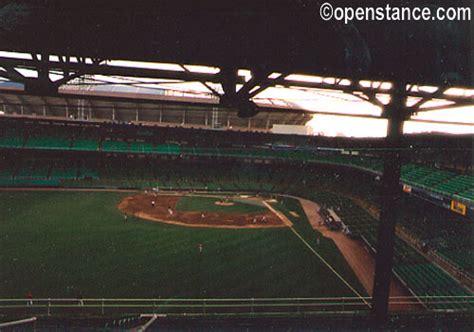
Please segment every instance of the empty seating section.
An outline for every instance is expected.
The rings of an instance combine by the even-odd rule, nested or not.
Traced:
[[[159,166],[155,164],[140,160],[132,159],[126,161],[130,171],[125,171],[108,167],[103,167],[99,169],[100,179],[94,183],[95,185],[128,187],[132,188],[155,187],[170,189],[178,189],[219,190],[272,192],[275,188],[275,181],[283,184],[288,181],[286,176],[282,175],[281,179],[273,174],[267,174],[263,172],[257,172],[252,165],[229,167],[222,171],[208,166],[207,164],[203,165],[196,164],[191,167],[181,167],[177,166],[178,161],[160,161]],[[285,190],[278,188],[279,193]]]
[[[25,148],[48,149],[69,150],[71,143],[68,139],[60,137],[38,137],[30,136],[26,141],[24,146]]]
[[[96,140],[85,138],[78,138],[73,140],[72,148],[73,150],[92,151],[97,151],[98,147],[98,141]]]
[[[420,258],[417,262],[401,264],[395,266],[394,270],[402,280],[406,282],[408,288],[415,292],[415,294],[426,296],[440,296],[435,303],[431,303],[427,306],[431,309],[462,309],[466,307],[466,304],[456,303],[458,304],[449,303],[449,298],[444,299],[441,297],[452,296],[470,296],[469,292],[461,287],[443,271],[427,261]],[[472,303],[469,307],[472,309]]]
[[[182,153],[188,155],[199,156],[197,155],[204,156],[221,156],[219,153],[219,149],[215,148],[202,148],[188,147],[184,147],[180,149]]]
[[[129,150],[129,146],[127,142],[121,141],[110,140],[106,140],[102,142],[102,150],[105,152],[128,152]]]
[[[431,251],[443,257],[451,263],[459,267],[459,269],[471,275],[474,275],[472,234],[474,234],[474,224],[464,217],[453,214],[445,209],[431,206],[429,203],[411,203],[405,202],[404,207],[405,217],[400,221],[403,228],[415,236],[425,247],[427,251]]]
[[[436,191],[450,195],[453,195],[462,192],[468,191],[474,188],[474,176],[458,176],[448,181],[435,186],[434,189]]]
[[[153,146],[151,143],[141,142],[130,142],[130,152],[139,153],[153,153]]]
[[[383,168],[383,162],[375,157],[345,154],[312,148],[294,148],[262,145],[247,147],[243,145],[232,147],[213,147],[193,146],[186,142],[181,145],[173,141],[168,141],[163,137],[155,137],[149,133],[138,140],[129,140],[110,138],[99,138],[97,132],[76,129],[76,132],[69,133],[67,128],[59,128],[55,134],[45,133],[42,137],[40,129],[36,129],[34,135],[17,128],[7,128],[4,132],[0,134],[0,148],[18,148],[83,151],[98,151],[119,153],[155,154],[177,156],[196,156],[263,159],[276,159],[311,162],[354,167],[381,175]],[[401,182],[439,193],[463,201],[474,201],[474,177],[414,164],[407,164],[401,168]]]
[[[431,263],[410,246],[398,237],[395,241],[394,271],[413,292],[419,296],[466,296],[471,294],[466,290],[441,269]],[[348,199],[332,193],[323,193],[312,194],[314,200],[334,209],[349,228],[353,236],[361,236],[369,243],[372,248],[376,248],[378,226],[378,222],[366,212]],[[430,304],[430,309],[459,309],[465,307],[465,305],[459,304],[450,304],[448,300]],[[465,241],[469,241],[470,237],[463,236]]]
[[[164,144],[160,143],[156,144],[144,141],[135,141],[127,142],[123,140],[106,139],[99,144],[101,140],[82,133],[72,140],[65,138],[66,134],[53,136],[49,135],[42,136],[38,135],[31,136],[25,141],[21,130],[9,129],[0,135],[0,147],[7,148],[19,148],[52,149],[90,151],[98,151],[122,153],[134,153],[170,155],[183,155],[244,158],[286,159],[333,164],[360,168],[366,170],[380,174],[383,169],[383,162],[373,157],[322,152],[314,149],[274,148],[265,146],[253,147],[202,147],[181,145],[173,143]],[[458,198],[466,200],[474,200],[474,181],[472,176],[460,176],[450,172],[413,164],[403,165],[401,172],[401,179],[405,183],[441,193],[450,196],[457,195]],[[153,138],[153,136],[144,139]]]
[[[427,189],[432,190],[435,188],[450,188],[450,185],[445,186],[452,181],[456,181],[460,178],[463,178],[463,176],[458,176],[454,173],[447,171],[439,170],[421,166],[415,165],[406,165],[402,167],[401,178],[403,182],[413,185],[426,188]],[[449,195],[453,195],[456,191],[451,191],[437,190],[443,193]]]
[[[402,173],[401,178],[404,182],[405,181],[410,184],[415,184],[415,185],[419,183],[419,180],[427,176],[432,173],[433,169],[426,167],[421,166],[419,167],[414,167]]]
[[[14,131],[8,130],[7,130],[3,133],[4,134],[0,133],[0,147],[9,148],[19,148],[23,147],[24,141],[22,134]]]
[[[446,171],[439,170],[435,171],[429,176],[424,179],[423,180],[422,184],[428,187],[432,187],[455,177],[457,175],[456,174]]]
[[[181,152],[180,146],[175,144],[159,144],[155,146],[154,151],[155,152],[159,154],[168,155],[179,155]]]
[[[372,158],[357,157],[353,156],[354,157],[345,157],[350,159],[351,161],[351,165],[360,167],[361,168],[369,170],[372,170],[378,173],[381,173],[383,169],[383,165],[382,161]]]
[[[130,142],[130,144],[124,141],[107,139],[100,144],[100,138],[93,138],[81,134],[80,136],[70,141],[64,138],[47,136],[48,137],[32,137],[27,140],[26,147],[30,148],[47,149],[56,149],[90,151],[94,151],[101,150],[105,152],[142,153],[153,153],[165,155],[176,155],[185,154],[197,156],[212,156],[225,157],[250,158],[288,159],[329,163],[351,166],[355,166],[377,172],[381,172],[381,162],[372,158],[366,158],[343,155],[322,155],[313,150],[295,150],[294,148],[278,149],[273,149],[269,147],[261,147],[255,148],[245,147],[228,148],[218,147],[193,147],[181,146],[177,144],[153,144],[149,142]],[[23,140],[17,131],[13,131],[0,138],[0,147],[14,147],[18,148],[23,146]]]
[[[61,165],[54,165],[51,169],[50,174],[50,178],[52,179],[65,180],[73,180],[77,178],[77,168],[73,167],[65,167]]]
[[[0,186],[9,187],[55,187],[59,186],[60,182],[59,180],[55,179],[1,179],[0,177]]]
[[[84,166],[82,167],[80,167],[78,171],[78,178],[81,179],[98,179],[99,177],[97,170]]]
[[[401,178],[403,182],[413,185],[421,187],[450,196],[457,195],[463,199],[474,200],[474,195],[471,194],[474,189],[474,176],[458,175],[448,171],[439,170],[417,165],[410,164],[402,167]]]
[[[49,167],[44,165],[31,163],[33,164],[27,165],[25,165],[19,169],[15,175],[16,180],[17,179],[44,179],[48,178],[49,174]]]
[[[454,247],[452,247],[448,250],[444,249],[439,251],[440,254],[450,261],[455,263],[459,266],[465,269],[465,271],[473,275],[473,266],[474,254],[471,243],[467,244],[461,245]]]
[[[470,189],[460,192],[456,195],[455,196],[455,197],[458,196],[462,198],[463,199],[467,199],[473,201],[474,201],[474,188],[470,188]]]
[[[86,166],[82,166],[79,161],[73,162],[63,159],[31,158],[26,160],[16,159],[8,161],[4,161],[0,163],[0,186],[36,186],[40,185],[55,186],[59,186],[62,182],[70,180],[73,181],[83,179],[97,179],[98,175],[97,171]]]
[[[0,186],[11,187],[54,187],[59,185],[59,180],[48,178],[49,170],[50,169],[48,165],[43,163],[29,162],[22,165],[22,166],[16,169],[8,166],[0,169]]]
[[[14,172],[13,168],[9,165],[0,165],[0,179],[11,179],[13,176],[13,172]]]
[[[219,157],[278,159],[287,159],[355,167],[381,174],[383,167],[382,161],[370,157],[319,154],[315,151],[295,150],[291,151],[283,150],[274,150],[266,148],[261,149],[188,147],[175,144],[160,144],[154,145],[147,142],[134,142],[128,143],[124,141],[112,140],[106,140],[102,142],[101,150],[105,152],[128,153],[140,153],[149,154],[154,153],[164,155],[185,155]],[[449,196],[458,195],[459,199],[474,200],[474,182],[472,176],[460,176],[450,172],[412,164],[402,166],[401,178],[404,183],[436,191]],[[68,140],[56,138],[29,138],[24,147],[35,148],[93,151],[99,150],[98,140],[80,138],[72,141],[72,145]],[[8,140],[0,141],[0,147],[4,146],[13,147],[24,143],[16,136]]]

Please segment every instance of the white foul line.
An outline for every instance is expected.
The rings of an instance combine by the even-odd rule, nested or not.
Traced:
[[[355,294],[367,305],[370,307],[370,305],[359,292],[357,292],[338,272],[318,253],[293,227],[293,223],[288,224],[289,221],[287,220],[286,216],[282,215],[282,213],[274,209],[267,201],[262,202],[274,213],[281,219],[300,240],[304,243],[306,247],[324,263],[343,283]]]

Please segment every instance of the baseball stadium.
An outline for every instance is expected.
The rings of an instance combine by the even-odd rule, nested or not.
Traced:
[[[322,2],[305,0],[202,2],[194,4],[183,1],[42,1],[0,0],[0,330],[135,330],[297,330],[401,330],[472,331],[474,307],[474,186],[473,163],[474,104],[473,27],[470,19],[418,22],[328,21],[319,17]],[[418,1],[416,6],[469,8],[470,1]],[[400,1],[386,1],[394,6],[413,6]],[[381,1],[365,1],[365,6],[377,6]],[[350,1],[337,1],[337,6],[350,6]]]

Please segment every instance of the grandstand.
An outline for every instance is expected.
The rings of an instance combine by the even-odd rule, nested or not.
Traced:
[[[140,155],[171,156],[182,158],[202,157],[275,160],[282,161],[295,161],[343,166],[360,169],[378,175],[382,174],[383,163],[380,157],[358,153],[346,155],[343,150],[328,151],[319,149],[309,143],[304,143],[297,149],[278,147],[273,138],[249,145],[244,147],[233,145],[216,146],[212,144],[206,146],[200,143],[201,139],[191,137],[203,135],[202,130],[190,129],[183,130],[178,135],[168,128],[156,129],[150,127],[146,133],[163,131],[162,135],[168,139],[163,141],[150,140],[150,136],[131,133],[129,138],[122,140],[113,139],[116,135],[113,128],[108,138],[100,135],[100,128],[89,129],[87,138],[83,132],[81,138],[74,138],[74,133],[70,141],[61,139],[60,133],[68,131],[71,136],[71,130],[83,130],[80,128],[68,127],[67,123],[61,123],[64,127],[59,127],[58,131],[47,135],[48,127],[34,122],[30,126],[15,128],[18,123],[14,119],[12,123],[6,122],[4,126],[10,128],[4,132],[1,146],[5,149],[19,148],[31,150],[89,151],[87,152],[99,151],[107,153],[118,153],[130,155]],[[420,164],[408,163],[401,168],[401,183],[421,191],[437,193],[443,196],[447,200],[458,200],[466,203],[469,208],[467,215],[471,215],[474,202],[471,192],[473,187],[474,177],[469,175],[460,175],[454,171],[437,169]],[[34,138],[28,137],[24,142],[17,137],[25,137],[31,130],[45,133],[43,137]],[[10,178],[21,180],[26,176],[11,174]],[[223,132],[220,138],[226,142],[231,142]],[[48,174],[37,175],[45,180],[49,178]],[[71,171],[77,174],[77,169]],[[118,126],[115,131],[119,132]]]

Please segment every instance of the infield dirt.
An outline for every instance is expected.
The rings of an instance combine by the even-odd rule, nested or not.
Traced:
[[[269,210],[256,213],[221,213],[201,211],[180,211],[176,209],[178,202],[182,196],[178,195],[166,195],[144,194],[143,193],[124,198],[117,206],[124,214],[151,221],[160,222],[177,225],[191,227],[228,228],[269,228],[286,227],[285,223],[277,216]],[[152,201],[156,202],[153,207]]]

